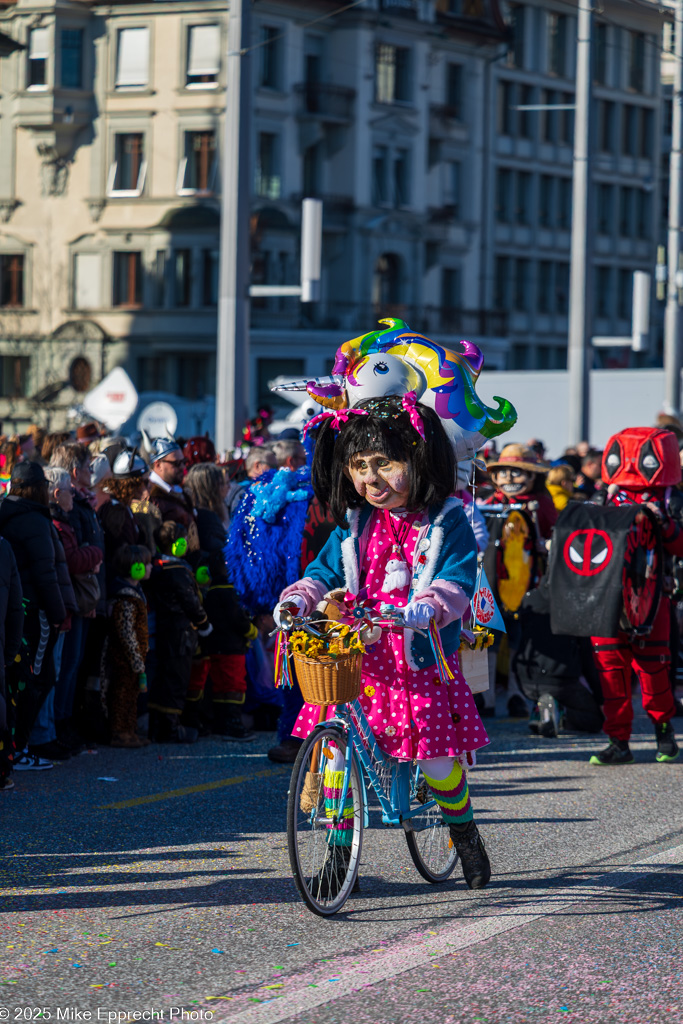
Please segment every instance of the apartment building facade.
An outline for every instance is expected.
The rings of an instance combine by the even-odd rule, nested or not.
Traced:
[[[495,66],[489,122],[492,159],[488,163],[487,191],[492,198],[487,227],[492,239],[487,305],[509,311],[510,368],[559,369],[566,365],[569,283],[576,36],[576,4],[545,0],[532,0],[505,8],[512,35],[506,58]],[[609,4],[609,0],[596,12],[593,80],[595,224],[594,251],[594,336],[630,336],[633,271],[644,270],[654,275],[659,226],[662,113],[660,74],[662,15],[658,4]],[[631,356],[626,349],[614,349],[597,356],[614,366]],[[652,355],[655,359],[662,340],[656,335]]]

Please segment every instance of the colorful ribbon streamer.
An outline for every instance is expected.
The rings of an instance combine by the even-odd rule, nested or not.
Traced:
[[[288,641],[287,635],[284,631],[280,631],[277,640],[275,648],[275,685],[277,689],[287,688],[291,689],[293,685],[289,662],[289,657],[287,649]]]
[[[443,649],[440,636],[439,631],[433,619],[430,619],[428,630],[429,638],[437,669],[438,674],[441,681],[445,686],[449,681],[455,678],[446,659]]]

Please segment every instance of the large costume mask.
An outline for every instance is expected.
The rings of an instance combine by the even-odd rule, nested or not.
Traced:
[[[613,484],[624,490],[642,491],[673,486],[681,481],[681,467],[677,437],[670,431],[658,428],[634,427],[622,431],[612,436],[608,441],[603,454],[602,471],[603,480],[609,485]]]
[[[536,475],[523,469],[513,468],[501,468],[491,472],[491,477],[497,489],[502,492],[508,497],[513,498],[517,496],[530,493],[533,489]]]
[[[332,375],[328,377],[295,381],[278,387],[273,390],[304,390],[324,407],[332,409],[352,408],[365,399],[405,394],[414,390],[419,402],[435,410],[439,416],[455,450],[456,460],[468,459],[489,440],[511,429],[518,417],[510,401],[494,396],[498,408],[486,407],[476,394],[475,386],[483,365],[483,355],[477,346],[468,341],[461,341],[462,352],[453,352],[412,331],[402,320],[388,318],[380,321],[386,327],[346,342],[338,349]]]

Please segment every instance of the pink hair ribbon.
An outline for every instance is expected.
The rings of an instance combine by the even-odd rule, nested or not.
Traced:
[[[330,419],[332,428],[338,432],[347,421],[350,415],[354,414],[367,416],[368,412],[362,409],[350,409],[346,408],[338,410],[325,410],[312,418],[304,427],[303,436],[305,440],[308,430],[312,428],[326,419]]]
[[[426,440],[423,421],[417,408],[417,397],[415,391],[410,391],[403,396],[402,403],[402,408],[408,413],[411,424],[423,440]]]

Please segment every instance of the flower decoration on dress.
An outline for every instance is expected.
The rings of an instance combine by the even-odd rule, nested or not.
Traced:
[[[364,694],[369,697],[373,697],[376,691],[374,686],[369,685],[364,687]]]
[[[390,737],[392,737],[396,735],[396,731],[397,731],[395,727],[391,725],[389,725],[385,730],[385,734]]]

